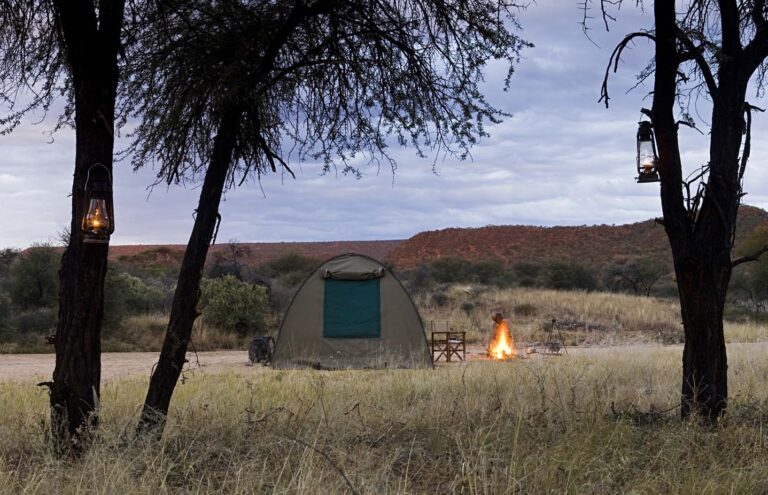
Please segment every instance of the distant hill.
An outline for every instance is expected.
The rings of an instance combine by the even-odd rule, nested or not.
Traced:
[[[472,261],[497,260],[507,265],[522,261],[531,262],[544,262],[552,260],[576,261],[587,267],[598,267],[642,257],[671,258],[663,227],[651,220],[631,224],[561,227],[511,226],[490,226],[479,228],[452,228],[420,233],[407,240],[262,243],[242,243],[244,250],[240,261],[251,266],[257,266],[289,253],[294,253],[323,260],[343,253],[354,252],[368,255],[392,263],[399,271],[406,271],[441,258],[461,258]],[[178,268],[183,257],[185,245],[128,245],[124,246],[110,246],[110,260],[146,268],[169,267]],[[768,223],[768,211],[744,205],[740,210],[737,233],[737,244],[759,224]],[[225,253],[230,247],[226,243],[214,245],[208,259],[209,263],[217,253]]]
[[[241,262],[251,266],[257,266],[275,259],[285,254],[294,253],[323,260],[341,254],[352,252],[364,254],[379,259],[386,259],[390,252],[404,240],[382,240],[380,241],[354,241],[308,242],[257,243],[241,243],[242,251]],[[109,255],[110,260],[145,267],[164,265],[175,267],[180,266],[186,245],[117,245],[110,246]],[[225,252],[229,249],[228,244],[215,244],[209,253],[208,261],[212,260],[215,254]]]
[[[554,260],[576,261],[585,266],[596,267],[615,262],[620,263],[632,258],[651,257],[672,260],[663,226],[651,220],[625,225],[576,226],[568,227],[502,226],[490,226],[479,228],[453,228],[419,233],[396,247],[387,258],[398,270],[408,270],[441,258],[460,258],[472,261],[497,260],[507,265],[519,262],[544,262]],[[741,206],[737,227],[737,244],[758,225],[768,221],[768,212],[755,207]]]

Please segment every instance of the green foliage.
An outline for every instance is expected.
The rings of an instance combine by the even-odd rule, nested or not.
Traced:
[[[8,285],[8,291],[14,304],[23,309],[30,309],[55,306],[57,302],[58,286],[58,269],[61,255],[49,244],[36,244],[15,258],[10,267]]]
[[[499,287],[508,287],[513,285],[514,276],[509,272],[499,260],[490,260],[488,261],[481,261],[474,264],[471,268],[474,280],[485,285],[491,285]]]
[[[10,325],[10,318],[12,313],[11,302],[10,296],[4,291],[0,290],[0,330],[8,328]]]
[[[142,279],[114,268],[110,267],[107,272],[104,291],[105,302],[104,317],[107,322],[113,324],[121,321],[128,316],[140,313],[149,313],[162,309],[165,292],[158,288],[146,284]]]
[[[447,306],[451,299],[445,292],[435,292],[430,298],[432,304],[438,307],[443,307]]]
[[[57,322],[58,313],[57,308],[51,307],[39,307],[23,311],[19,311],[14,314],[10,321],[10,326],[14,328],[16,332],[22,335],[35,333],[39,334],[44,333],[53,333]]]
[[[203,280],[200,306],[206,323],[213,325],[225,330],[237,332],[241,334],[256,333],[262,332],[265,327],[265,318],[269,306],[266,288],[260,286],[239,281],[231,274],[220,278]]]
[[[538,283],[538,279],[541,273],[542,269],[541,265],[528,262],[518,262],[513,265],[512,270],[520,286],[525,287],[535,287]]]
[[[427,290],[435,284],[432,275],[432,271],[430,267],[426,265],[423,265],[405,275],[405,281],[409,290],[415,293]]]
[[[649,296],[656,285],[663,276],[670,272],[670,268],[664,261],[650,258],[642,258],[622,264],[613,265],[608,268],[605,283],[606,287],[610,290],[620,292],[628,292],[638,295],[642,295]]]
[[[283,255],[259,267],[256,272],[272,279],[277,279],[279,285],[286,289],[294,289],[306,279],[306,277],[322,262],[318,259],[291,252]]]
[[[21,252],[19,250],[12,248],[4,248],[0,250],[0,279],[2,279],[8,275],[11,266],[13,262],[18,256]]]
[[[549,288],[561,290],[572,290],[577,289],[588,290],[592,290],[596,289],[597,285],[595,278],[591,272],[586,268],[578,264],[564,261],[554,261],[545,265],[542,275],[544,285]]]
[[[431,263],[431,270],[433,279],[438,283],[456,283],[467,282],[471,278],[472,266],[470,262],[464,259],[447,257],[438,259]]]
[[[265,270],[263,270],[266,274],[272,277],[277,277],[292,273],[301,273],[307,275],[322,262],[318,259],[291,252],[283,255],[271,261],[264,266]]]
[[[305,280],[307,275],[303,273],[299,272],[291,272],[283,275],[279,278],[280,284],[288,288],[295,288]]]
[[[744,310],[762,312],[768,308],[768,254],[763,254],[758,260],[738,265],[732,274],[728,289],[729,299]],[[768,246],[768,224],[763,224],[753,229],[739,248],[737,252],[737,256],[747,256],[759,252],[764,246]]]

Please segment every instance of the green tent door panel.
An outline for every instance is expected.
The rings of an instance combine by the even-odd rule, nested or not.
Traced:
[[[328,278],[324,280],[323,337],[328,338],[380,338],[381,334],[380,283],[380,278],[365,280],[339,280]]]

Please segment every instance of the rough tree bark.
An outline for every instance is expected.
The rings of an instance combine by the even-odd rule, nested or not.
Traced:
[[[240,122],[240,112],[236,107],[224,111],[213,144],[213,149],[200,196],[193,229],[183,259],[175,293],[168,327],[157,367],[153,372],[138,427],[138,433],[154,432],[161,435],[174,389],[186,361],[186,352],[190,341],[193,324],[198,315],[197,308],[200,283],[206,258],[219,216],[219,206],[232,161]]]
[[[55,4],[73,85],[76,132],[75,168],[72,192],[72,217],[69,243],[63,255],[60,272],[59,315],[55,339],[56,362],[52,382],[49,383],[53,438],[58,452],[77,452],[83,448],[83,433],[97,422],[100,381],[101,326],[103,313],[103,289],[107,263],[108,244],[84,244],[80,224],[86,208],[85,184],[88,168],[95,163],[101,163],[111,171],[114,139],[114,116],[118,71],[117,60],[123,16],[124,0],[102,0],[97,11],[93,2],[58,0]]]

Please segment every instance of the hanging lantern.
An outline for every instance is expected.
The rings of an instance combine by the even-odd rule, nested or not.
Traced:
[[[657,168],[658,158],[656,150],[652,123],[648,121],[640,121],[637,134],[637,168],[638,174],[637,183],[654,182],[659,182],[659,177]]]
[[[103,164],[95,164],[88,169],[85,188],[85,194],[87,207],[82,222],[82,229],[85,243],[109,243],[110,236],[114,231],[114,213],[113,209],[111,176],[109,171]]]

